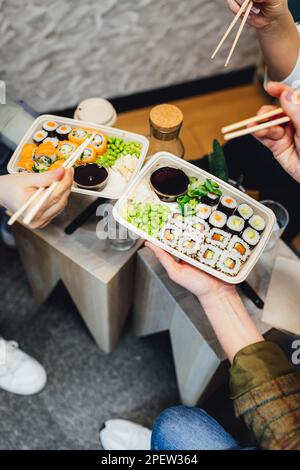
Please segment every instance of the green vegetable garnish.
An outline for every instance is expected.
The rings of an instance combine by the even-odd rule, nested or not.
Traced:
[[[213,151],[208,157],[210,172],[211,173],[221,179],[227,182],[229,178],[228,169],[225,156],[223,149],[223,148],[216,138],[213,142]]]
[[[106,168],[112,167],[118,159],[127,155],[133,155],[139,158],[141,153],[142,145],[137,142],[127,142],[123,139],[119,138],[108,138],[108,144],[106,153],[98,157],[97,164]]]

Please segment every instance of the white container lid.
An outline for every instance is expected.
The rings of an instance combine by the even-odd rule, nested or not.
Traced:
[[[113,126],[116,121],[117,115],[115,110],[111,103],[107,100],[102,98],[90,98],[81,102],[78,106],[75,112],[74,117],[75,119],[85,121],[92,122],[98,125]]]

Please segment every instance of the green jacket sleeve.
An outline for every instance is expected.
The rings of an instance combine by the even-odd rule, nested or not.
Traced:
[[[236,415],[242,418],[247,426],[254,434],[260,447],[266,449],[300,449],[300,375],[289,362],[279,347],[271,342],[263,341],[246,347],[235,356],[231,369],[230,386],[231,394],[234,404]]]

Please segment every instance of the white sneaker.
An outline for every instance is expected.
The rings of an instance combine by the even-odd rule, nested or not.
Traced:
[[[46,373],[43,367],[34,359],[18,348],[18,343],[11,341],[7,341],[0,337],[0,388],[6,391],[21,395],[32,395],[40,392],[45,387],[47,379]]]
[[[105,451],[106,450],[150,450],[151,446],[151,431],[144,427],[135,423],[126,420],[116,419],[105,421],[104,427],[100,432],[100,441]]]

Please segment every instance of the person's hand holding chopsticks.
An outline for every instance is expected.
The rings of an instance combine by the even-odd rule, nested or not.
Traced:
[[[287,10],[287,0],[255,0],[255,1],[248,18],[247,23],[252,26],[259,29],[268,26],[273,23],[280,20]],[[229,7],[234,14],[237,14],[244,0],[227,0]]]
[[[42,228],[49,224],[51,220],[57,216],[66,206],[73,182],[73,176],[74,172],[73,168],[68,169],[61,168],[41,174],[31,174],[23,173],[11,175],[5,175],[0,177],[0,204],[8,209],[9,212],[14,212],[28,200],[37,189],[43,187],[48,188],[52,183],[57,181],[59,183],[49,198],[44,204],[34,218],[30,225],[32,229]],[[27,210],[31,209],[30,205]]]
[[[283,125],[278,125],[261,130],[253,134],[257,139],[271,151],[276,159],[285,170],[291,176],[300,184],[300,93],[282,84],[270,81],[266,89],[271,96],[279,98],[281,106],[284,112],[292,121]],[[264,106],[259,110],[258,115],[264,114],[277,108],[273,106]]]

